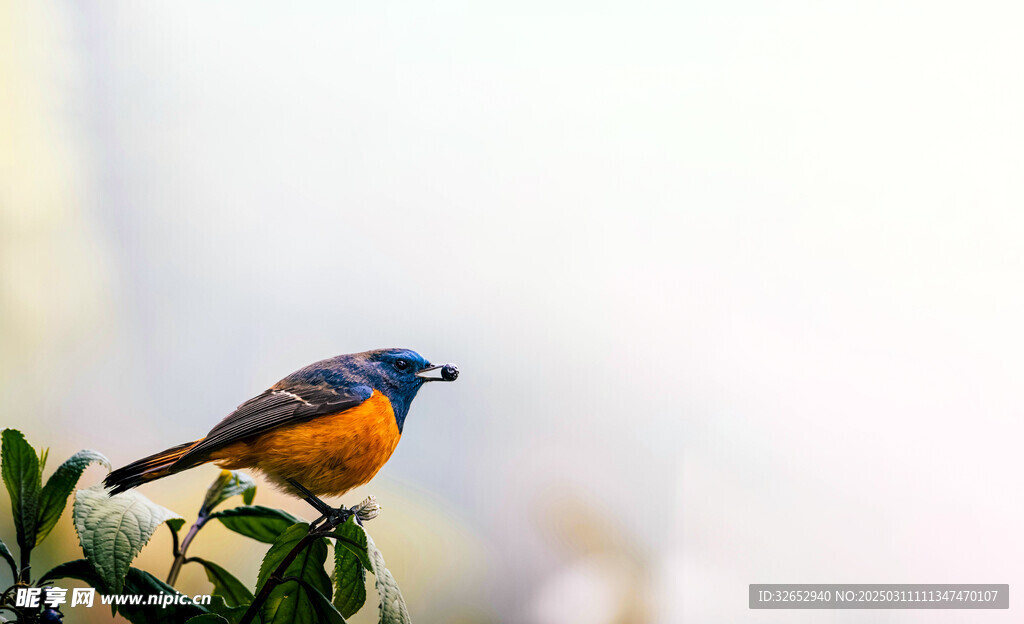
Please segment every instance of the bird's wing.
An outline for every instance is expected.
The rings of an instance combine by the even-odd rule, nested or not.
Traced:
[[[345,388],[340,388],[321,383],[317,384],[280,384],[245,402],[209,431],[206,437],[191,448],[174,464],[181,469],[205,461],[212,451],[283,425],[307,420],[316,416],[332,414],[358,406],[372,395],[372,389],[362,385]]]

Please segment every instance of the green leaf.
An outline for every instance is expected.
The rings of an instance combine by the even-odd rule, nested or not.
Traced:
[[[254,595],[245,585],[229,572],[217,564],[198,557],[191,557],[190,560],[201,564],[205,569],[208,579],[214,586],[213,595],[218,595],[223,597],[229,606],[238,606],[250,604],[254,599]]]
[[[312,541],[299,553],[282,574],[282,578],[294,577],[302,582],[288,581],[277,585],[270,593],[260,612],[262,624],[320,624],[325,621],[338,622],[341,617],[327,599],[322,596],[331,594],[331,582],[324,569],[327,553],[326,539],[320,538]],[[270,548],[261,565],[257,587],[261,589],[292,549],[307,536],[309,526],[305,523],[299,523],[292,526],[280,535]],[[329,612],[325,614],[324,604],[328,605],[336,617],[331,617]],[[321,601],[314,595],[316,591],[320,594]]]
[[[102,593],[107,593],[108,590],[102,579],[93,566],[85,559],[79,559],[59,564],[47,572],[40,578],[39,583],[40,584],[57,579],[68,578],[72,578],[80,580],[97,589]]]
[[[170,520],[180,519],[179,515],[151,501],[139,493],[131,491],[109,497],[102,485],[87,489],[77,491],[73,513],[75,525],[85,555],[110,588],[112,593],[120,593],[132,561],[160,525]]]
[[[229,624],[239,624],[241,620],[248,608],[248,605],[229,607],[221,596],[214,595],[211,599],[211,604],[206,608],[211,612],[221,616],[227,620]]]
[[[376,589],[380,598],[380,624],[408,624],[411,620],[404,599],[392,575],[386,566],[382,555],[365,529],[355,521],[354,517],[333,532],[340,538],[335,540],[336,558],[339,548],[343,548],[359,558],[361,565],[374,572]],[[335,604],[339,603],[336,595]]]
[[[366,568],[363,563],[369,564],[366,548],[365,532],[355,522],[353,518],[333,531],[339,539],[335,540],[334,551],[335,564],[334,571],[335,591],[332,603],[345,618],[350,617],[359,611],[366,602],[366,588],[365,584]]]
[[[256,484],[250,476],[242,472],[222,470],[216,481],[209,487],[201,509],[208,513],[216,506],[230,497],[241,494],[246,505],[252,504],[256,490]]]
[[[210,518],[216,518],[229,529],[238,533],[265,543],[273,543],[286,529],[302,520],[282,510],[261,506],[239,506],[210,514]]]
[[[375,545],[372,539],[364,530],[363,532],[367,541],[367,549],[372,565],[370,569],[374,572],[376,579],[376,588],[381,601],[380,606],[380,624],[409,624],[411,620],[403,597],[394,578],[386,566],[382,555]]]
[[[0,555],[8,564],[11,568],[13,579],[17,581],[19,574],[18,567],[12,554],[1,538],[0,540]]]
[[[350,617],[359,611],[365,603],[367,597],[365,584],[366,576],[366,570],[355,555],[345,548],[335,548],[335,567],[334,571],[335,589],[333,604],[344,618]]]
[[[112,592],[94,566],[84,558],[61,564],[53,568],[40,579],[40,583],[62,578],[72,578],[80,580],[97,589],[100,594],[119,593],[125,595],[142,595],[146,601],[150,595],[165,595],[174,596],[176,600],[183,600],[184,596],[163,582],[144,571],[132,567],[126,576],[122,590],[118,592]],[[112,614],[119,613],[134,624],[177,624],[187,619],[208,612],[205,608],[194,604],[190,600],[183,603],[176,603],[165,606],[161,604],[121,605],[112,605]],[[94,606],[101,603],[98,596]]]
[[[334,534],[339,538],[334,540],[335,545],[343,547],[358,558],[363,567],[372,570],[372,564],[368,551],[368,535],[360,524],[359,525],[354,517],[350,517],[346,522],[339,527],[335,529]]]
[[[2,434],[2,446],[0,450],[1,465],[0,472],[11,499],[18,544],[22,551],[23,560],[36,543],[36,529],[38,521],[39,496],[42,489],[39,459],[33,448],[29,445],[20,431],[13,429],[5,429]]]
[[[212,613],[205,614],[193,617],[187,620],[185,624],[229,624],[228,620],[220,615]]]
[[[36,530],[35,545],[41,543],[54,527],[65,509],[68,496],[74,489],[79,479],[87,466],[93,462],[97,462],[109,469],[110,465],[109,460],[100,453],[89,450],[82,450],[74,455],[57,468],[47,481],[41,492],[38,517],[38,525]]]
[[[316,589],[307,588],[307,595],[316,614],[318,622],[329,624],[345,624],[345,619],[336,607],[332,603],[329,599]]]

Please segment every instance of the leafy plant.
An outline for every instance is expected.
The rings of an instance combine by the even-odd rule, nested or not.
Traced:
[[[30,553],[55,527],[84,469],[94,461],[110,469],[107,459],[94,451],[82,450],[63,463],[42,486],[47,451],[37,453],[17,430],[7,428],[2,435],[2,477],[11,498],[20,561],[16,561],[10,549],[0,540],[0,556],[10,568],[15,583],[0,595],[0,609],[13,613],[19,624],[60,621],[59,609],[15,605],[18,589],[45,588],[58,579],[73,578],[84,582],[103,595],[162,596],[165,604],[111,604],[112,613],[135,623],[244,624],[342,624],[366,604],[366,570],[375,575],[381,624],[404,624],[411,621],[404,600],[380,553],[360,522],[375,517],[379,509],[372,497],[353,509],[353,515],[341,526],[325,523],[311,525],[281,510],[253,504],[257,486],[247,474],[224,470],[207,490],[195,520],[183,538],[178,538],[186,520],[135,491],[109,496],[102,485],[76,491],[73,512],[74,524],[85,557],[58,565],[32,582]],[[259,570],[256,586],[250,589],[222,565],[187,553],[202,528],[213,519],[239,535],[270,545]],[[171,569],[165,582],[130,564],[162,524],[168,526],[173,538]],[[212,605],[196,604],[173,588],[181,569],[190,563],[202,566],[211,585]],[[222,503],[239,494],[244,505],[215,511]],[[326,571],[329,548],[333,548],[333,572]]]

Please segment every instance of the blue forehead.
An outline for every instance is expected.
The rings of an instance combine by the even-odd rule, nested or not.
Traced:
[[[404,359],[410,362],[414,368],[419,369],[429,365],[428,361],[415,351],[408,349],[395,348],[393,349],[384,349],[366,352],[357,355],[364,355],[369,359],[383,362],[392,363],[399,359]]]

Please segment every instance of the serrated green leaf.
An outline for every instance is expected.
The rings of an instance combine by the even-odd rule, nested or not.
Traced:
[[[350,617],[359,611],[365,603],[367,596],[365,582],[366,572],[358,557],[346,548],[335,546],[335,562],[334,573],[335,591],[333,599],[333,604],[344,618]]]
[[[365,569],[372,569],[372,564],[368,552],[368,535],[362,526],[358,524],[355,517],[351,517],[344,523],[335,529],[334,533],[337,537],[334,541],[335,545],[346,549],[357,557]]]
[[[0,556],[7,562],[11,569],[13,578],[16,581],[18,577],[18,567],[12,553],[1,538],[0,541]]]
[[[84,554],[114,593],[119,593],[123,587],[131,562],[161,524],[173,519],[180,519],[179,515],[151,501],[141,494],[131,491],[109,497],[105,489],[100,485],[77,491],[73,513],[75,525]]]
[[[256,485],[253,479],[245,473],[236,471],[222,470],[219,476],[208,489],[202,508],[207,513],[222,502],[233,496],[241,494],[246,505],[250,505],[256,493]]]
[[[240,506],[212,513],[209,517],[218,519],[224,526],[233,531],[265,543],[273,543],[286,529],[302,520],[282,510],[261,506]]]
[[[39,462],[39,458],[33,448],[29,445],[20,431],[13,429],[5,429],[2,434],[2,445],[0,445],[0,473],[10,496],[18,543],[24,557],[35,545],[40,492],[42,488]]]
[[[391,572],[387,569],[382,555],[375,545],[371,537],[364,531],[367,541],[367,549],[372,565],[370,569],[374,572],[376,579],[376,587],[380,600],[380,624],[409,624],[411,620],[405,601]]]
[[[214,585],[213,595],[218,595],[224,598],[227,605],[234,607],[249,604],[254,600],[254,595],[244,584],[224,568],[210,561],[197,557],[191,557],[190,560],[199,563],[204,567],[208,580]]]
[[[321,624],[324,620],[322,606],[311,593],[310,588],[325,596],[331,594],[331,582],[324,569],[327,553],[326,539],[321,538],[313,541],[297,555],[282,574],[282,578],[292,577],[300,579],[301,583],[290,581],[279,584],[270,593],[260,612],[262,624]],[[298,523],[285,530],[273,544],[262,562],[257,585],[258,590],[263,586],[292,549],[307,536],[309,526],[305,523]],[[331,604],[325,597],[324,602]]]
[[[334,534],[338,537],[334,540],[334,554],[335,562],[334,571],[335,591],[332,603],[345,618],[350,617],[359,611],[366,602],[366,588],[365,584],[366,568],[370,563],[366,548],[367,543],[365,531],[355,521],[354,517],[334,530]]]
[[[350,519],[334,532],[339,538],[334,540],[336,557],[339,549],[343,548],[357,557],[362,565],[374,573],[376,589],[380,598],[380,624],[408,624],[411,620],[403,597],[394,578],[386,566],[382,555],[365,529],[355,521],[355,517]]]
[[[93,462],[97,462],[109,469],[110,465],[109,460],[100,453],[90,450],[81,450],[66,461],[50,476],[41,492],[35,541],[36,546],[42,542],[56,524],[65,509],[68,497],[74,489],[79,479],[87,466]]]
[[[274,542],[261,563],[257,584],[257,588],[261,587],[275,570],[277,566],[281,564],[292,548],[305,538],[309,530],[309,524],[300,521],[287,528]],[[294,560],[287,570],[290,571],[296,565]],[[323,552],[326,561],[326,547]],[[312,552],[317,552],[312,549],[306,549]],[[314,543],[322,543],[322,539]],[[289,576],[286,572],[283,576]]]

